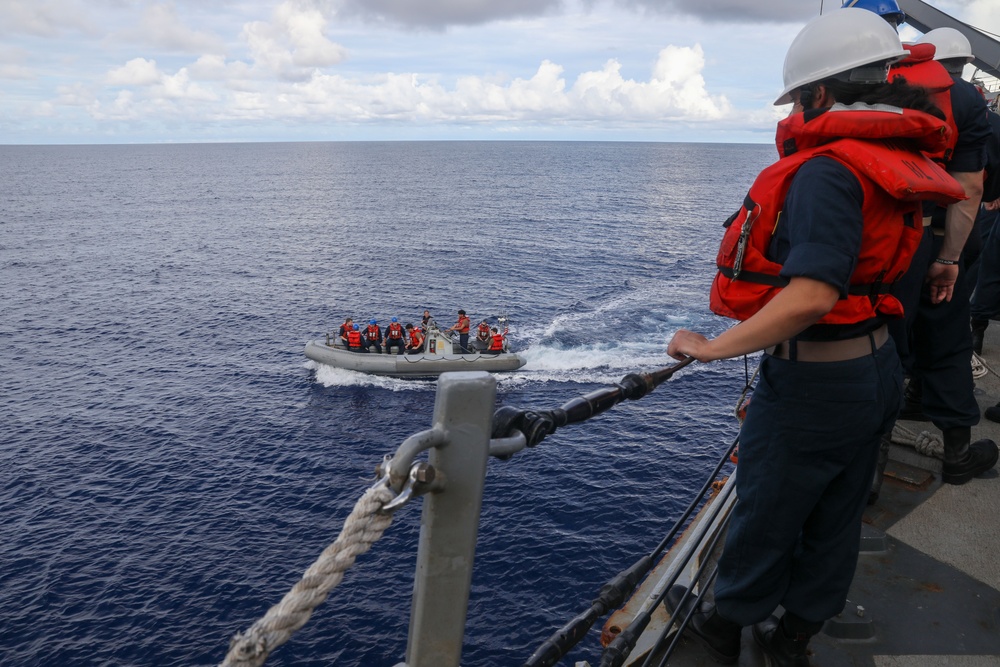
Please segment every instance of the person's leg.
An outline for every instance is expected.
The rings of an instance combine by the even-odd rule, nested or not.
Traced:
[[[892,342],[888,340],[876,354],[844,362],[809,364],[765,357],[761,364],[760,377],[741,434],[736,488],[740,499],[733,512],[716,584],[716,603],[721,614],[746,626],[766,619],[780,603],[813,622],[839,612],[844,599],[836,599],[843,574],[835,570],[833,561],[803,559],[804,536],[825,531],[841,551],[831,558],[841,563],[856,548],[861,526],[857,519],[866,502],[881,436],[890,429],[901,401],[901,372]],[[846,516],[834,504],[853,508]],[[816,589],[797,593],[815,582]],[[814,550],[832,549],[828,544]],[[800,601],[809,598],[810,607]]]
[[[974,352],[981,355],[985,331],[990,320],[1000,315],[1000,223],[1000,211],[987,211],[982,208],[976,222],[985,232],[982,250],[977,263],[979,271],[975,277],[970,274],[968,280],[974,287],[970,303],[970,314]]]

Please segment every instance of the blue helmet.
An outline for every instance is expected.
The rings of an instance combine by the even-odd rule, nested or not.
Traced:
[[[370,324],[373,325],[377,323],[376,319],[370,319]]]
[[[398,321],[397,318],[398,317],[392,317],[391,320],[391,322],[396,323]]]
[[[358,324],[354,324],[352,329],[356,331],[359,330],[359,326]]]
[[[896,0],[843,0],[842,8],[854,7],[874,12],[884,18],[885,20],[898,26],[905,21],[905,14],[899,6]]]

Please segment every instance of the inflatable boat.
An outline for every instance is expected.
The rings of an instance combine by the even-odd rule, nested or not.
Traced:
[[[313,340],[307,343],[304,353],[307,358],[333,367],[377,375],[402,378],[436,377],[445,372],[479,370],[493,373],[514,371],[526,365],[526,359],[520,355],[506,350],[498,355],[475,351],[463,353],[459,345],[433,324],[426,333],[422,352],[418,354],[377,353],[373,351],[366,353],[356,352],[346,349],[337,336],[328,334],[322,339]]]

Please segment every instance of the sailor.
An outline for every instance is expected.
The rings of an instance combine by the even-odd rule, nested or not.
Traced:
[[[920,151],[941,149],[947,124],[922,90],[887,81],[888,64],[906,55],[893,28],[871,12],[849,8],[823,14],[806,24],[789,47],[783,68],[784,89],[775,104],[793,103],[791,114],[777,125],[777,145],[781,159],[760,173],[738,212],[727,221],[710,298],[712,311],[742,321],[712,340],[688,330],[677,331],[667,347],[670,356],[709,362],[763,350],[759,379],[741,431],[737,494],[714,588],[714,602],[692,595],[682,607],[683,586],[668,590],[667,608],[681,617],[694,608],[687,631],[718,660],[733,664],[739,657],[741,627],[753,624],[753,636],[771,665],[808,665],[807,644],[824,622],[842,611],[858,558],[861,523],[882,435],[891,428],[901,401],[902,367],[884,322],[903,313],[888,284],[905,269],[921,237],[920,199],[954,202],[963,195],[959,184]],[[785,610],[780,619],[773,615],[779,606]]]
[[[491,334],[488,348],[485,353],[495,355],[503,353],[505,345],[505,335],[500,333],[496,327],[491,328]]]
[[[990,110],[988,115],[992,133],[987,149],[988,159],[981,209],[978,215],[976,225],[981,234],[982,244],[977,275],[974,280],[975,288],[970,302],[973,349],[976,354],[982,354],[985,332],[991,319],[1000,318],[1000,223],[1000,148],[1000,115]],[[998,413],[997,409],[988,409],[983,415],[995,422]]]
[[[424,309],[422,318],[421,325],[424,331],[427,331],[429,327],[433,324],[433,319],[429,311],[429,310]]]
[[[896,0],[844,0],[842,7],[847,8],[851,7],[868,10],[879,15],[896,30],[905,20],[905,14],[899,6]]]
[[[410,355],[421,354],[423,351],[424,336],[420,328],[408,323],[406,323],[405,328],[409,335],[409,340],[406,346],[406,353]]]
[[[369,323],[364,332],[365,346],[366,351],[370,351],[373,346],[377,354],[382,354],[382,349],[381,343],[382,339],[382,333],[376,319],[370,319]]]
[[[398,322],[397,317],[392,317],[390,323],[387,327],[385,337],[386,351],[391,354],[394,347],[397,348],[397,354],[403,354],[405,346],[405,333],[403,327]]]
[[[476,339],[474,342],[475,347],[479,352],[488,349],[491,337],[491,329],[486,320],[484,320],[478,325],[477,330]]]
[[[448,329],[445,333],[454,331],[459,333],[459,341],[461,353],[469,353],[468,345],[469,333],[471,325],[471,321],[463,309],[458,309],[458,319],[455,325]]]
[[[974,85],[960,78],[963,67],[972,60],[971,44],[963,34],[951,28],[939,28],[924,35],[916,44],[907,47],[912,54],[890,72],[890,79],[899,76],[932,92],[932,99],[942,108],[952,130],[952,140],[938,156],[948,172],[962,185],[966,198],[948,206],[930,202],[923,207],[924,234],[915,256],[896,292],[906,310],[906,318],[890,324],[890,330],[910,378],[899,418],[931,421],[942,433],[944,445],[943,482],[960,485],[994,466],[999,455],[995,442],[985,439],[971,443],[971,427],[979,423],[980,413],[971,372],[973,342],[970,327],[970,287],[965,277],[964,248],[974,225],[983,191],[983,170],[986,163],[986,146],[991,134],[985,101]]]
[[[353,326],[353,319],[348,316],[340,327],[338,333],[338,338],[342,346],[346,348],[348,347],[348,334]]]
[[[358,324],[353,324],[347,335],[347,345],[349,350],[353,352],[367,352],[367,350],[363,343],[362,336]]]

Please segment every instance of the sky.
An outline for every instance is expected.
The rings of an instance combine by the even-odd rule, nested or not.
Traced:
[[[788,111],[771,105],[781,89],[784,52],[802,25],[820,12],[840,8],[838,0],[0,0],[0,144],[72,144],[267,141],[439,140],[565,140],[733,142],[772,142],[775,121]],[[931,0],[930,4],[976,27],[1000,34],[998,0]],[[900,37],[914,40],[920,33],[904,26]]]

